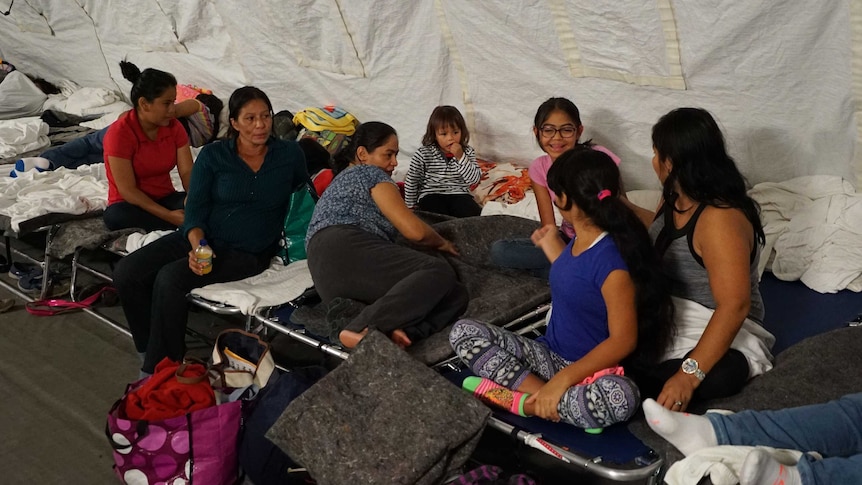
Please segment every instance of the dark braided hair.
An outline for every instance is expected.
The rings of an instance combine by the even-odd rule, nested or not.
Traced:
[[[645,226],[620,198],[620,171],[608,154],[585,147],[577,147],[564,153],[552,164],[547,176],[548,187],[559,196],[566,195],[566,204],[562,209],[569,210],[574,204],[596,225],[612,237],[627,267],[636,289],[636,306],[638,321],[638,338],[636,352],[629,358],[641,363],[653,363],[658,361],[669,344],[673,333],[673,307],[670,296],[669,285],[662,271],[660,260]]]

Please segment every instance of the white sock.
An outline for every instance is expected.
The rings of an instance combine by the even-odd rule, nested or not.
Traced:
[[[767,451],[760,449],[755,449],[746,456],[740,471],[740,485],[773,485],[777,484],[788,485],[801,485],[801,476],[796,466],[790,466],[784,465],[775,460]]]
[[[16,161],[14,168],[10,173],[10,176],[14,178],[26,171],[33,170],[38,172],[42,172],[50,169],[50,160],[40,157],[26,157]]]
[[[704,416],[675,412],[668,410],[660,405],[654,399],[646,399],[643,404],[643,408],[647,423],[653,430],[677,448],[686,456],[703,448],[717,446],[717,438],[711,422]]]

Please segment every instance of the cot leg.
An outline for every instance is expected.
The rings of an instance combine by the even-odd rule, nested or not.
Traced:
[[[76,289],[76,285],[78,269],[78,259],[80,254],[81,248],[76,248],[72,258],[71,266],[70,287],[70,301],[76,301],[76,297],[77,293]]]
[[[47,298],[50,280],[50,267],[51,257],[49,253],[53,239],[60,228],[60,224],[55,224],[50,227],[46,236],[46,243],[44,257],[43,261],[41,265],[43,273],[42,284],[40,295],[40,299],[45,299]]]
[[[250,332],[252,331],[252,329],[254,321],[253,315],[249,314],[250,315],[246,315],[245,322],[245,331]]]
[[[7,262],[10,264],[12,263],[12,257],[11,244],[10,237],[8,236],[4,236],[4,240],[6,257]]]

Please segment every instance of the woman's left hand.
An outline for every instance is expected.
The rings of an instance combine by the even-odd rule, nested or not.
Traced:
[[[526,402],[533,404],[533,415],[558,423],[561,419],[558,412],[558,406],[563,394],[567,391],[569,386],[562,382],[551,379],[536,392],[529,397]]]
[[[700,383],[695,376],[686,374],[681,371],[679,371],[667,380],[662,390],[657,399],[658,403],[669,410],[681,412],[685,411],[691,401],[694,391]]]

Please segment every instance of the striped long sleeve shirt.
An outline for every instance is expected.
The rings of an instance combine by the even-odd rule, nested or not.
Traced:
[[[447,159],[440,149],[435,145],[427,145],[419,148],[412,158],[405,180],[405,202],[408,207],[414,207],[421,198],[430,194],[468,194],[471,185],[478,183],[481,177],[481,172],[476,160],[475,150],[469,146],[465,146],[464,155],[459,159]]]

